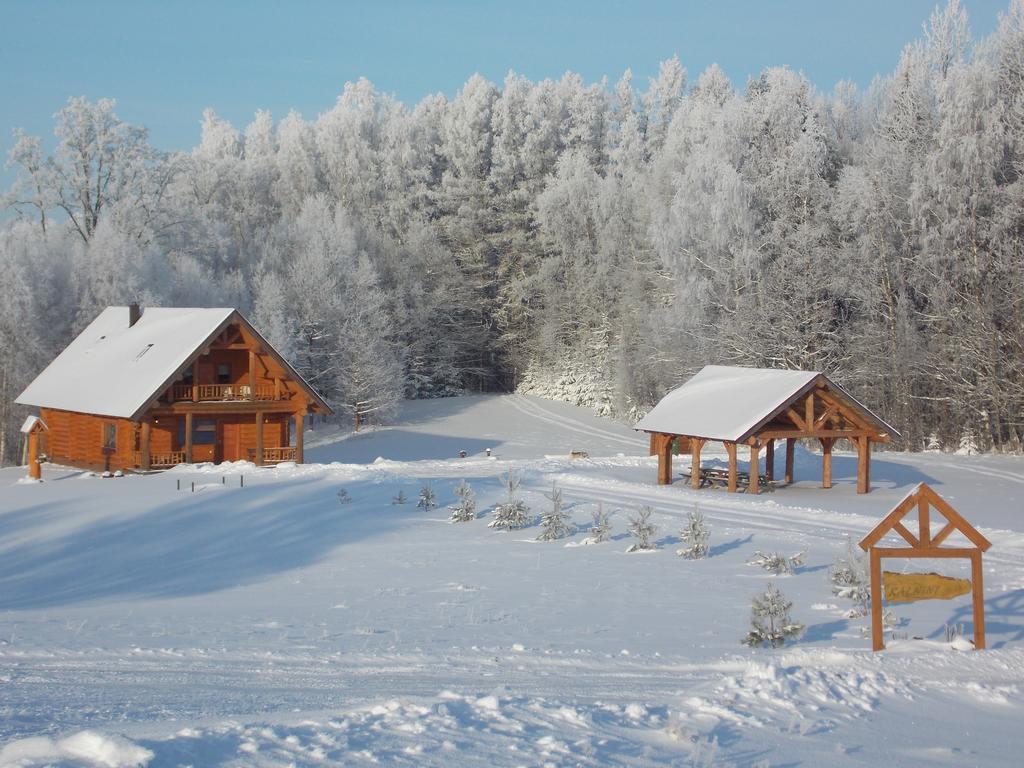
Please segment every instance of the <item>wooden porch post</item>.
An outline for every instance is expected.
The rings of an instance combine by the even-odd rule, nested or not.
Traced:
[[[185,461],[190,464],[193,463],[193,413],[189,411],[185,415]]]
[[[774,446],[775,442],[773,439],[767,441],[765,448],[766,448],[765,458],[766,462],[766,477],[769,482],[773,482],[775,478],[774,471]]]
[[[148,472],[151,468],[151,424],[150,419],[146,418],[141,421],[140,428],[141,432],[140,437],[140,469]]]
[[[857,493],[868,493],[870,489],[870,441],[867,436],[857,437],[858,463],[858,482]]]
[[[296,423],[295,450],[295,459],[297,463],[304,463],[304,413],[300,411],[295,414]]]
[[[737,447],[735,443],[725,442],[723,444],[728,455],[728,492],[733,493],[737,491],[738,474],[737,465]]]
[[[264,419],[264,415],[262,411],[258,410],[255,417],[256,425],[256,435],[255,464],[262,467],[264,456],[264,438],[263,433]]]
[[[792,484],[794,477],[794,453],[796,438],[786,438],[786,445],[785,471],[784,480],[786,484]]]
[[[832,449],[834,438],[819,438],[823,449],[822,472],[822,487],[828,489],[832,487]]]
[[[759,444],[753,443],[750,447],[750,459],[749,478],[748,493],[755,494],[759,494],[760,490],[759,473],[759,454],[760,448]]]
[[[691,487],[698,490],[701,486],[701,481],[700,460],[702,447],[704,441],[700,439],[694,438],[690,440],[691,446]]]
[[[249,352],[249,368],[248,372],[249,400],[255,400],[256,373],[256,354],[254,350],[250,349]]]

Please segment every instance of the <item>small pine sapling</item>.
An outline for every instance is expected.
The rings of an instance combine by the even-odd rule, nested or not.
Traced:
[[[853,607],[847,615],[852,618],[868,615],[870,608],[870,580],[866,558],[854,550],[853,542],[848,537],[846,553],[838,556],[829,569],[829,579],[832,585],[832,592],[837,597],[849,600],[853,603]]]
[[[437,507],[437,504],[434,492],[429,483],[423,486],[420,491],[417,507],[423,509],[428,512]]]
[[[551,494],[544,494],[552,503],[551,510],[542,515],[542,533],[537,537],[537,541],[550,541],[560,539],[572,534],[573,529],[568,520],[568,515],[563,508],[563,497],[561,491],[553,481]]]
[[[750,565],[756,565],[775,575],[792,574],[795,568],[800,566],[804,563],[805,553],[801,552],[787,558],[787,557],[777,552],[773,553],[765,553],[757,550],[747,562]]]
[[[342,488],[338,490],[337,495],[340,504],[349,504],[352,500],[346,488]]]
[[[590,544],[598,544],[607,541],[610,537],[611,531],[610,516],[604,509],[600,501],[592,514],[593,522],[589,530],[588,535],[585,541]]]
[[[403,505],[407,502],[407,498],[402,490],[400,490],[397,495],[392,498],[392,505]]]
[[[792,604],[775,585],[770,583],[764,593],[753,598],[751,608],[751,630],[742,642],[751,647],[760,647],[768,645],[774,648],[784,645],[787,641],[797,639],[804,631],[804,625],[792,621],[790,614]]]
[[[506,500],[496,505],[494,518],[488,525],[492,527],[503,529],[507,531],[526,527],[529,523],[529,509],[524,502],[518,495],[518,489],[521,483],[521,477],[510,468],[501,480],[506,492]]]
[[[451,522],[468,522],[476,519],[476,506],[475,495],[469,484],[464,479],[455,487],[454,492],[458,501],[455,506],[450,506],[451,514],[450,518]]]
[[[708,556],[710,533],[703,515],[697,507],[695,510],[688,513],[688,520],[687,527],[681,530],[680,537],[685,546],[676,551],[679,556],[689,559],[703,559]]]
[[[638,511],[638,516],[631,519],[628,530],[637,541],[627,549],[627,552],[649,551],[656,549],[651,540],[656,533],[657,527],[649,520],[654,510],[648,506],[643,506]]]

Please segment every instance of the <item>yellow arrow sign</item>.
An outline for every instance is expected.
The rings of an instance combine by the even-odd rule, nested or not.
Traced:
[[[891,572],[883,572],[883,582],[886,602],[898,603],[929,599],[949,599],[970,593],[972,586],[970,580],[952,578],[935,573],[914,573],[906,574]]]

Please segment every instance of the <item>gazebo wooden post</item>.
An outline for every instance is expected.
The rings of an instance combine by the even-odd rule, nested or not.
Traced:
[[[870,441],[868,436],[862,436],[857,439],[856,443],[858,452],[858,482],[857,491],[859,494],[868,493],[870,489]]]
[[[652,432],[648,434],[650,439],[649,455],[653,456],[658,454],[658,438],[660,437],[659,433]]]
[[[704,441],[693,437],[690,441],[691,453],[691,487],[698,490],[701,486],[700,460],[701,451]]]
[[[794,479],[794,451],[796,442],[796,438],[786,438],[786,445],[785,468],[784,482],[787,484],[792,484]]]
[[[724,442],[723,444],[728,455],[728,492],[733,493],[737,491],[738,472],[737,467],[737,447],[735,443],[729,442]]]
[[[673,437],[667,434],[658,433],[657,438],[658,474],[658,484],[663,485],[671,485],[672,481],[672,449]]]
[[[821,443],[823,452],[822,467],[822,487],[828,489],[832,487],[832,449],[834,438],[819,438]]]
[[[759,457],[760,445],[756,441],[751,443],[750,448],[750,459],[749,478],[748,493],[755,494],[759,494],[760,490],[759,473]]]
[[[190,464],[193,463],[193,413],[189,410],[185,415],[185,442],[184,446],[185,452],[185,461]]]
[[[770,482],[774,481],[775,476],[774,473],[774,439],[769,439],[766,444],[765,449],[766,475],[766,479]]]

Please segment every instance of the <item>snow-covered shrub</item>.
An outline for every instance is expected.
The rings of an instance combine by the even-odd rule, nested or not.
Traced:
[[[352,500],[346,488],[342,488],[337,492],[337,496],[339,503],[344,504],[350,503]]]
[[[608,513],[604,511],[600,501],[592,514],[593,522],[589,530],[588,535],[585,541],[591,544],[597,544],[607,541],[610,537],[611,530],[610,517]]]
[[[397,495],[392,498],[392,505],[403,505],[407,502],[407,498],[402,490],[400,490]]]
[[[833,594],[837,597],[852,601],[854,606],[849,613],[850,618],[867,615],[870,609],[870,579],[866,558],[855,550],[852,540],[848,539],[846,552],[836,558],[829,570],[829,579],[832,585]]]
[[[628,529],[637,541],[627,549],[627,552],[632,552],[650,550],[656,549],[651,540],[656,533],[657,527],[649,520],[654,510],[648,506],[643,506],[638,511],[638,516],[631,519]]]
[[[796,639],[803,633],[804,625],[792,621],[790,614],[792,604],[774,584],[769,583],[768,587],[764,593],[753,598],[751,608],[751,630],[742,642],[751,647],[758,647],[768,645],[774,648],[784,645],[787,641]]]
[[[678,555],[688,559],[703,559],[708,556],[710,532],[703,515],[698,508],[688,514],[688,520],[687,527],[681,530],[680,537],[685,546],[677,550]]]
[[[537,541],[550,541],[560,539],[570,535],[574,529],[569,523],[568,514],[562,509],[563,499],[562,492],[553,481],[551,494],[545,494],[552,503],[551,509],[542,515],[542,533],[537,537]]]
[[[475,495],[471,487],[465,480],[461,480],[459,484],[455,487],[454,492],[458,501],[455,506],[450,506],[451,514],[450,518],[451,522],[468,522],[476,519],[476,506]]]
[[[521,483],[521,477],[510,468],[501,480],[506,492],[506,500],[496,505],[494,518],[488,525],[492,527],[503,529],[507,531],[526,527],[529,523],[529,509],[524,502],[518,495],[518,489]]]
[[[804,563],[805,552],[800,552],[787,558],[780,553],[764,553],[758,550],[753,555],[747,562],[750,565],[756,565],[776,575],[787,574],[792,574],[795,567],[800,567]]]
[[[432,488],[429,483],[423,486],[420,491],[417,507],[423,509],[428,512],[437,507],[436,497]]]

